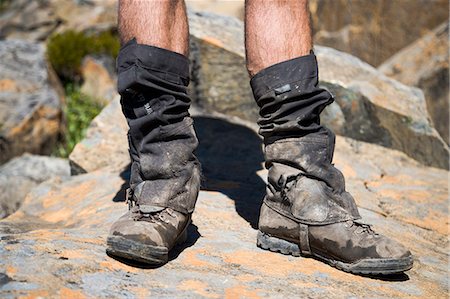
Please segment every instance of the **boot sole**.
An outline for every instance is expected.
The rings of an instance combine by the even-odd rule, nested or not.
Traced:
[[[312,257],[320,260],[340,270],[354,274],[367,275],[385,275],[401,273],[411,269],[413,265],[413,258],[410,256],[404,258],[380,259],[363,259],[354,263],[347,263],[329,258],[316,253],[312,253]],[[257,246],[263,249],[284,254],[298,257],[302,256],[299,246],[295,243],[271,236],[260,231],[258,231],[257,240]]]
[[[107,239],[107,246],[106,253],[109,255],[145,264],[145,265],[156,266],[162,265],[168,262],[169,248],[162,246],[157,246],[149,245],[131,240],[120,236],[109,236]],[[187,225],[174,244],[178,245],[186,242],[187,238]]]

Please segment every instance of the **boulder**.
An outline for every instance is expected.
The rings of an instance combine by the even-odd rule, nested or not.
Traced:
[[[344,273],[313,259],[291,257],[258,249],[255,245],[257,217],[267,174],[262,168],[261,142],[252,124],[229,122],[225,118],[203,115],[195,117],[200,143],[197,153],[205,171],[205,182],[200,193],[187,244],[176,249],[167,265],[154,269],[145,269],[140,265],[124,264],[107,256],[105,252],[106,236],[113,221],[127,210],[123,195],[128,182],[116,172],[104,169],[72,177],[66,181],[55,177],[32,190],[20,210],[0,222],[0,298],[11,298],[26,296],[35,297],[118,298],[141,297],[187,298],[208,297],[214,298],[237,297],[291,298],[296,297],[320,298],[329,297],[347,298],[352,297],[441,297],[448,292],[447,269],[448,238],[447,171],[423,166],[399,151],[338,136],[335,163],[346,174],[349,191],[355,195],[365,221],[374,224],[376,230],[396,239],[410,248],[415,257],[413,269],[404,275],[374,279]],[[116,152],[112,151],[102,154],[113,158]],[[233,136],[240,142],[224,142]]]
[[[108,167],[112,170],[119,171],[130,163],[128,151],[127,136],[128,127],[125,119],[122,114],[118,95],[114,100],[95,117],[91,123],[87,131],[84,139],[75,146],[69,157],[72,174],[78,174],[86,172],[90,172],[101,168]]]
[[[434,125],[445,141],[449,144],[449,43],[448,39],[449,33],[449,22],[445,23],[412,44],[403,49],[383,63],[378,69],[386,75],[399,81],[407,85],[415,86],[421,88],[424,92],[428,110]]]
[[[319,61],[321,84],[332,91],[336,96],[336,103],[328,107],[323,114],[323,123],[340,134],[364,141],[378,144],[403,151],[410,156],[427,165],[444,168],[448,168],[448,147],[430,123],[423,94],[419,89],[409,87],[389,78],[366,63],[350,55],[329,48],[317,46],[315,50]],[[192,79],[191,92],[194,102],[200,107],[209,111],[216,111],[254,121],[258,118],[258,108],[254,102],[248,82],[249,78],[245,66],[245,59],[243,25],[239,20],[209,13],[189,12],[191,40]]]
[[[398,51],[416,40],[449,18],[449,4],[447,0],[419,0],[397,1],[374,0],[370,1],[352,0],[310,0],[310,7],[314,31],[314,41],[318,44],[331,47],[352,54],[376,67]]]
[[[0,164],[25,152],[40,154],[51,154],[62,129],[62,120],[63,92],[59,81],[47,64],[44,47],[38,44],[19,40],[0,41]]]
[[[433,126],[426,108],[426,102],[422,91],[416,88],[410,87],[389,78],[366,63],[351,55],[327,47],[317,47],[316,55],[318,56],[321,84],[330,90],[335,97],[335,102],[324,111],[323,123],[333,129],[336,133],[356,139],[381,145],[402,151],[411,157],[426,165],[448,169],[449,165],[449,148]]]
[[[83,83],[81,87],[81,92],[87,95],[99,104],[104,105],[112,101],[117,94],[116,87],[115,60],[111,57],[106,55],[90,56],[91,55],[84,57],[81,67],[81,74],[83,79]]]
[[[16,211],[20,206],[25,197],[32,188],[45,181],[56,176],[66,178],[70,175],[70,169],[68,161],[65,159],[50,157],[25,154],[9,161],[0,167],[0,219],[4,218]]]
[[[44,41],[53,33],[65,31],[69,29],[96,31],[105,31],[116,27],[117,21],[117,0],[87,1],[61,0],[43,0],[37,1],[19,0],[15,0],[10,3],[5,11],[0,14],[0,39],[23,39],[31,41]]]
[[[192,9],[198,11],[203,11],[210,12],[223,15],[235,17],[241,20],[244,20],[244,0],[222,1],[224,0],[186,0],[186,5],[188,9]]]
[[[189,11],[190,37],[190,58],[192,62],[191,71],[191,93],[194,103],[201,107],[210,111],[216,111],[255,121],[258,116],[258,108],[252,99],[253,98],[249,83],[249,77],[245,65],[244,31],[242,22],[234,18],[209,13]],[[225,32],[223,28],[228,28]]]

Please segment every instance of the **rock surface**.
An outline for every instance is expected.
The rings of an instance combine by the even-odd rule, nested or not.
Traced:
[[[71,0],[14,0],[0,16],[0,39],[23,39],[31,41],[44,41],[53,33],[64,31],[68,29],[99,31],[109,30],[116,27],[117,21],[117,0],[105,0],[99,1],[83,0],[79,1]]]
[[[86,56],[83,60],[81,67],[81,74],[83,79],[83,83],[81,87],[81,92],[91,97],[92,99],[100,104],[104,105],[112,101],[112,99],[117,95],[116,86],[115,61],[112,57],[105,55],[99,56]]]
[[[447,145],[433,126],[427,111],[426,102],[422,91],[416,88],[409,87],[387,77],[372,67],[353,56],[330,48],[318,47],[316,53],[319,62],[320,76],[322,85],[330,90],[335,97],[334,107],[325,108],[323,119],[323,123],[331,128],[338,134],[400,150],[415,159],[426,165],[448,169],[449,165],[449,150]]]
[[[4,218],[16,211],[20,206],[30,190],[39,184],[47,180],[57,176],[63,178],[67,178],[70,174],[70,169],[69,162],[65,159],[25,154],[9,161],[0,167],[0,219]]]
[[[449,18],[449,4],[447,0],[410,0],[400,1],[378,0],[367,1],[355,0],[310,0],[310,6],[315,33],[313,38],[317,44],[331,47],[352,54],[373,65],[377,66],[400,50],[435,28]]]
[[[185,0],[187,8],[199,11],[211,12],[217,14],[235,17],[241,20],[244,20],[244,0],[222,1],[224,0]]]
[[[437,130],[448,144],[449,142],[449,42],[449,23],[446,22],[427,35],[402,50],[382,64],[378,69],[387,75],[407,85],[412,85],[420,88],[424,91],[428,111]]]
[[[62,129],[62,113],[63,91],[58,79],[48,67],[43,46],[33,43],[17,40],[0,41],[0,164],[15,156],[27,152],[39,154],[48,154],[52,151]]]
[[[75,146],[69,157],[72,175],[92,171],[106,167],[117,172],[130,163],[127,145],[127,134],[128,126],[125,119],[122,114],[118,95],[93,121],[92,121],[84,139]]]
[[[105,169],[73,177],[69,180],[53,179],[32,190],[19,211],[0,222],[0,298],[13,298],[22,296],[39,297],[114,298],[143,297],[174,298],[281,298],[306,297],[310,298],[387,297],[418,297],[445,298],[449,290],[447,270],[449,244],[448,240],[447,171],[421,166],[401,152],[341,137],[337,139],[336,165],[346,174],[349,190],[355,195],[365,220],[374,224],[377,230],[406,244],[415,255],[415,267],[405,275],[380,278],[362,277],[346,274],[313,259],[291,257],[260,250],[255,245],[258,211],[265,183],[266,171],[262,169],[263,158],[260,139],[252,127],[204,115],[195,117],[200,146],[197,153],[203,165],[205,179],[189,233],[188,243],[175,251],[167,265],[156,269],[144,269],[120,263],[105,254],[105,241],[110,224],[125,211],[124,196],[126,168],[120,176]],[[126,149],[125,145],[116,144],[121,148]],[[114,152],[104,153],[113,157]]]
[[[324,47],[315,47],[319,62],[322,84],[336,94],[336,103],[326,109],[323,115],[323,123],[342,135],[400,150],[424,164],[448,169],[448,147],[430,123],[423,94],[420,90],[405,86],[394,80],[388,78],[369,65],[350,55]],[[210,112],[214,111],[254,121],[258,118],[258,109],[253,99],[249,84],[249,79],[245,66],[243,32],[243,24],[239,20],[214,14],[189,12],[192,68],[190,92],[195,104]],[[222,30],[226,27],[227,31]]]

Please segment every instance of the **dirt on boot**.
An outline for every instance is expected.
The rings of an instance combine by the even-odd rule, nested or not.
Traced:
[[[296,256],[313,257],[341,270],[355,274],[370,275],[384,274],[383,275],[400,273],[411,269],[413,265],[413,259],[410,251],[397,242],[374,232],[370,226],[353,220],[325,225],[307,225],[299,223],[280,214],[263,204],[261,211],[257,241],[258,247],[275,252]]]
[[[187,229],[190,223],[191,216],[180,213],[168,208],[156,212],[148,213],[144,213],[136,207],[132,207],[129,211],[116,221],[111,228],[110,233],[107,239],[107,247],[106,251],[110,255],[150,265],[158,266],[167,263],[170,250],[175,246],[185,242],[187,238]]]

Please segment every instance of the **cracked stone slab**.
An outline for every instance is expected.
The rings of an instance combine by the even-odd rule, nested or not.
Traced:
[[[323,298],[374,297],[378,298],[409,297],[445,298],[449,290],[448,279],[448,245],[447,171],[423,166],[400,152],[338,136],[335,157],[336,166],[344,172],[347,180],[347,189],[354,194],[366,222],[374,224],[376,230],[405,244],[413,252],[415,267],[405,275],[381,279],[356,276],[339,271],[314,259],[286,256],[261,250],[256,247],[256,228],[261,200],[264,192],[266,172],[263,168],[261,141],[254,129],[243,122],[230,122],[219,116],[197,115],[196,119],[200,145],[197,153],[203,165],[205,178],[189,232],[188,243],[174,252],[168,264],[156,269],[144,269],[121,263],[105,255],[105,241],[110,226],[126,209],[124,198],[127,174],[109,168],[71,177],[67,180],[53,179],[33,189],[20,210],[0,222],[0,298],[12,298],[23,296],[39,297],[116,298],[145,297],[168,298],[231,298],[242,296],[252,298],[291,298],[296,297]],[[234,137],[241,141],[223,146],[223,139]]]

